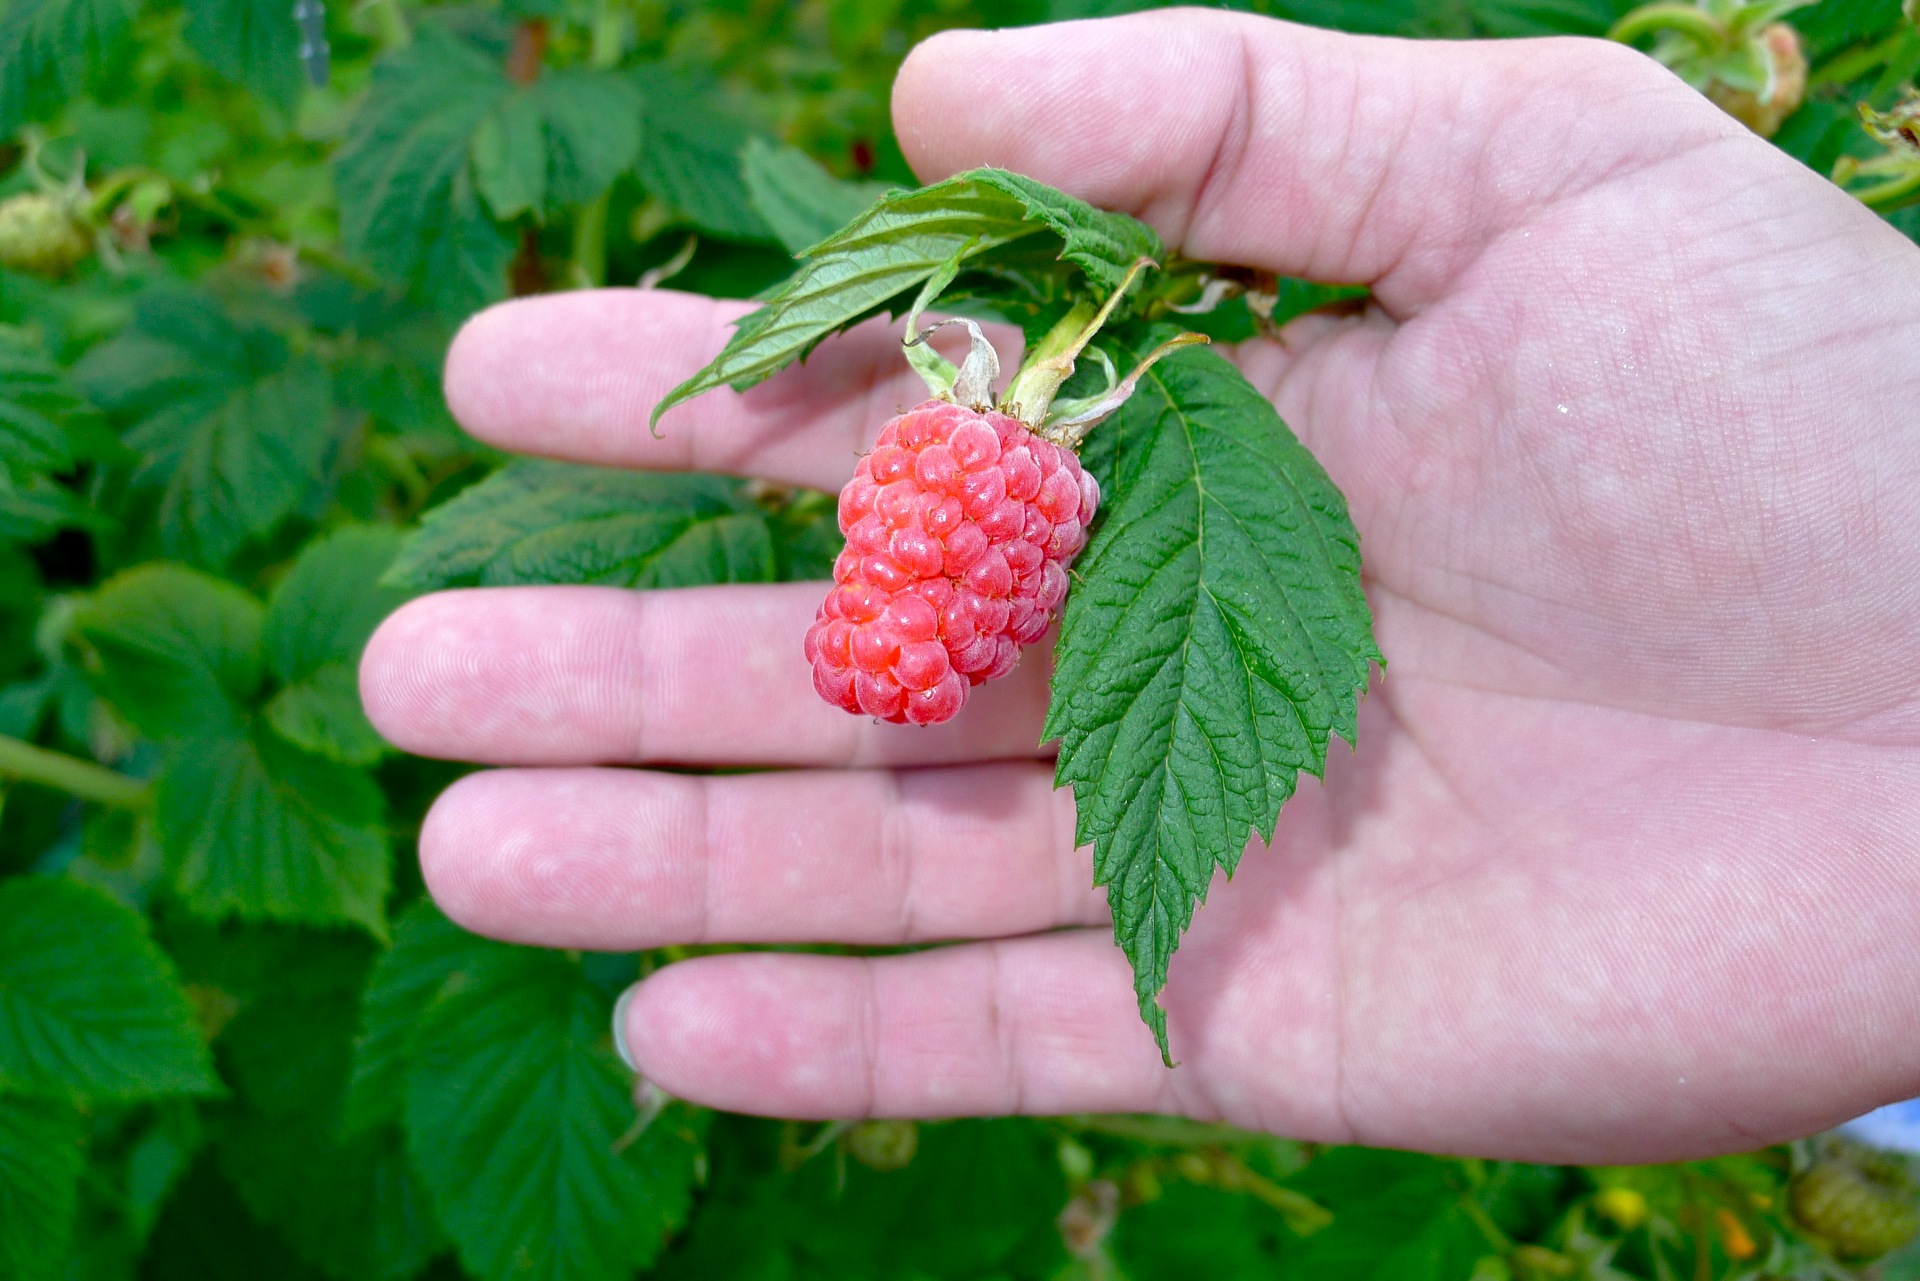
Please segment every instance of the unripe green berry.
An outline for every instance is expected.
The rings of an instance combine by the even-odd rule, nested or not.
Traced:
[[[74,217],[69,203],[56,196],[37,192],[17,194],[0,203],[0,265],[17,270],[52,277],[64,275],[88,254],[92,242],[84,227]]]
[[[902,1169],[911,1162],[917,1150],[917,1124],[909,1120],[876,1120],[863,1122],[853,1127],[847,1134],[848,1147],[854,1157],[868,1167],[882,1172]]]
[[[1794,1217],[1811,1233],[1823,1240],[1836,1256],[1849,1259],[1874,1258],[1904,1244],[1920,1232],[1920,1207],[1916,1207],[1914,1191],[1895,1169],[1875,1163],[1865,1165],[1835,1156],[1823,1157],[1794,1179],[1789,1192]]]

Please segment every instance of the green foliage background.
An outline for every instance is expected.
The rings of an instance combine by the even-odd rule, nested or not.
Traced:
[[[570,581],[650,587],[824,576],[837,544],[830,500],[711,477],[639,476],[501,459],[460,434],[440,403],[437,363],[459,318],[506,293],[626,283],[671,266],[675,287],[744,298],[785,278],[791,255],[910,175],[887,129],[886,88],[912,41],[944,26],[1025,23],[1147,7],[1085,0],[507,0],[473,5],[367,0],[329,10],[330,81],[306,84],[291,7],[282,0],[6,0],[0,11],[0,198],[63,185],[98,230],[87,258],[56,280],[0,269],[0,1277],[15,1278],[542,1278],[1368,1278],[1854,1276],[1790,1214],[1790,1179],[1816,1155],[1809,1145],[1684,1166],[1580,1171],[1307,1145],[1141,1117],[807,1127],[707,1113],[636,1092],[607,1040],[613,996],[673,953],[582,957],[469,937],[423,901],[412,841],[425,806],[462,768],[393,753],[359,712],[353,671],[371,628],[413,592],[447,584]],[[1920,36],[1902,25],[1898,0],[1826,0],[1795,15],[1814,65],[1814,92],[1775,141],[1823,173],[1843,154],[1872,155],[1854,104],[1889,105],[1920,68]],[[1602,33],[1621,11],[1613,0],[1282,0],[1252,7],[1321,25],[1439,37]],[[1872,1264],[1883,1278],[1920,1276],[1912,1251]],[[1224,337],[1251,325],[1243,308],[1207,320]],[[1897,1221],[1910,1200],[1867,1207]]]

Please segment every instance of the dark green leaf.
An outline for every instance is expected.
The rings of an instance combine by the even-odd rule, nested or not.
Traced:
[[[662,1116],[635,1138],[629,1078],[608,1043],[611,1000],[562,954],[496,945],[490,945],[428,1009],[413,1038],[414,1061],[407,1078],[406,1122],[409,1150],[465,1266],[487,1281],[618,1281],[652,1260],[689,1209],[697,1142],[677,1109]]]
[[[363,772],[296,748],[257,725],[251,733],[199,738],[179,743],[170,755],[158,794],[158,830],[176,891],[191,910],[206,916],[321,924],[355,923],[378,935],[385,934],[384,903],[390,872],[381,793]]]
[[[468,311],[503,294],[513,243],[482,211],[468,166],[472,139],[484,119],[513,90],[499,63],[436,26],[425,24],[410,47],[377,63],[369,96],[356,113],[346,143],[336,160],[342,238],[348,250],[395,279],[410,282],[447,311]]]
[[[0,478],[0,541],[39,542],[62,528],[102,529],[108,525],[104,515],[81,496],[46,476],[36,476],[21,484],[10,484]]]
[[[0,330],[0,488],[7,477],[19,484],[38,474],[61,471],[74,464],[76,453],[67,422],[86,411],[84,402],[67,386],[57,367],[33,346],[8,331]]]
[[[0,1275],[12,1281],[61,1281],[68,1276],[66,1264],[84,1161],[84,1123],[71,1104],[61,1101],[0,1097]]]
[[[889,191],[888,184],[840,180],[797,147],[775,145],[757,135],[749,140],[742,154],[743,179],[754,208],[786,249],[798,254],[823,241]]]
[[[385,745],[366,717],[357,691],[357,669],[361,652],[377,624],[410,596],[407,591],[379,585],[401,544],[401,534],[392,528],[363,526],[341,528],[309,545],[271,595],[265,619],[264,647],[269,671],[284,685],[263,708],[268,721],[283,737],[303,748],[352,764],[372,764],[385,753]]]
[[[430,513],[389,571],[389,582],[423,590],[460,584],[591,583],[647,588],[774,580],[776,569],[766,513],[746,496],[742,482],[695,474],[664,475],[603,469],[539,460],[520,460]]]
[[[251,1216],[208,1155],[191,1169],[167,1201],[141,1261],[140,1281],[315,1281],[320,1277],[295,1255],[282,1235]]]
[[[138,0],[11,0],[0,14],[0,136],[11,136],[20,125],[48,114],[67,100],[79,95],[127,34]]]
[[[253,598],[230,584],[182,566],[150,563],[116,576],[85,601],[74,615],[73,635],[91,650],[93,684],[136,728],[161,741],[234,730],[261,681],[260,643],[263,609]]]
[[[1621,3],[1611,0],[1470,0],[1469,6],[1477,33],[1497,37],[1527,37],[1556,35],[1604,36],[1616,19],[1633,6],[1631,0]]]
[[[222,566],[247,540],[267,534],[317,489],[338,439],[328,371],[311,357],[291,353],[282,339],[266,329],[235,323],[206,295],[169,289],[142,298],[133,329],[91,351],[75,372],[81,386],[98,403],[131,421],[124,440],[145,455],[134,483],[161,489],[161,542],[168,554],[213,567]]]
[[[751,203],[741,172],[740,155],[752,131],[711,83],[655,65],[636,67],[629,73],[645,104],[645,138],[635,173],[650,192],[702,230],[725,238],[766,239],[770,233]]]
[[[188,45],[225,78],[246,87],[283,111],[291,110],[299,94],[302,82],[298,51],[301,36],[293,18],[293,5],[283,0],[186,0],[187,20],[185,34]]]
[[[800,269],[769,298],[766,306],[744,318],[724,350],[712,363],[668,394],[654,410],[654,420],[678,402],[725,384],[741,388],[763,380],[810,350],[819,340],[890,304],[905,304],[914,290],[958,256],[962,263],[1022,237],[1050,230],[1061,239],[1060,259],[1079,267],[1102,294],[1111,290],[1138,257],[1157,257],[1163,248],[1149,228],[1125,216],[1102,211],[1020,176],[982,168],[915,191],[889,194],[809,253]]]
[[[476,962],[491,945],[450,922],[430,901],[423,901],[408,910],[395,924],[392,945],[377,963],[363,997],[353,1068],[344,1108],[344,1125],[350,1132],[363,1132],[400,1117],[411,1034],[422,1016],[453,976]]]
[[[342,1139],[337,1130],[349,1070],[357,1002],[352,991],[305,998],[280,996],[246,1010],[223,1034],[221,1043],[249,1109],[225,1128],[220,1140],[220,1164],[243,1201],[264,1221],[279,1228],[302,1259],[338,1281],[397,1281],[418,1271],[444,1244],[418,1181],[407,1166],[398,1129],[391,1127]]]
[[[1107,885],[1118,939],[1134,967],[1141,1012],[1166,1052],[1165,1017],[1156,1002],[1169,961],[1216,868],[1232,871],[1252,834],[1268,837],[1300,770],[1320,773],[1331,734],[1352,740],[1359,697],[1378,654],[1359,580],[1359,544],[1341,495],[1264,399],[1223,357],[1190,349],[1153,368],[1125,408],[1093,435],[1086,454],[1108,497],[1102,522],[1078,565],[1059,643],[1045,735],[1061,739],[1056,775],[1076,793],[1079,841],[1094,843],[1096,883]],[[1122,363],[1131,363],[1172,331],[1163,326],[1139,336]]]
[[[546,191],[549,210],[582,203],[595,199],[634,163],[641,149],[644,105],[640,92],[630,80],[611,73],[573,68],[546,72],[531,89],[545,128]]]
[[[524,212],[543,212],[546,201],[547,162],[543,125],[538,107],[530,92],[517,92],[506,97],[484,118],[469,140],[475,187],[497,219],[511,220]]]
[[[147,936],[140,916],[98,890],[64,878],[26,877],[0,882],[0,1090],[105,1101],[207,1091],[215,1086],[207,1051],[170,964]]]
[[[1305,1239],[1291,1255],[1298,1275],[1342,1281],[1453,1281],[1471,1274],[1476,1258],[1490,1251],[1490,1244],[1465,1207],[1465,1191],[1458,1167],[1442,1159],[1407,1153],[1344,1147],[1322,1154],[1288,1183],[1333,1212],[1335,1226]]]

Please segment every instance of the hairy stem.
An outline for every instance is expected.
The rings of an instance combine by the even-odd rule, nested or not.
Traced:
[[[1718,47],[1726,41],[1728,34],[1722,24],[1706,13],[1690,4],[1678,3],[1648,4],[1625,15],[1608,32],[1608,38],[1623,43],[1630,43],[1645,36],[1670,31],[1681,33],[1707,49]]]
[[[151,802],[151,789],[149,784],[76,757],[49,750],[16,738],[0,735],[0,775],[66,792],[81,799],[118,808],[137,809],[146,807]]]

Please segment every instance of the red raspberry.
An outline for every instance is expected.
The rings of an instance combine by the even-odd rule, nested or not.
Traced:
[[[833,568],[835,582],[806,637],[805,648],[820,696],[843,709],[897,723],[932,724],[949,720],[965,705],[970,687],[1006,674],[1018,661],[1020,646],[1038,640],[1058,614],[1068,589],[1067,568],[1082,547],[1099,498],[1099,488],[1072,451],[1042,439],[1015,417],[935,399],[889,420],[839,496],[839,525],[848,542]]]

